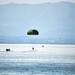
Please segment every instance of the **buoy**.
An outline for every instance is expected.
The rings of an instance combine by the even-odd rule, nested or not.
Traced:
[[[6,49],[6,51],[10,51],[10,49]]]
[[[44,45],[41,46],[44,47]]]
[[[32,50],[34,50],[34,47],[32,47]]]

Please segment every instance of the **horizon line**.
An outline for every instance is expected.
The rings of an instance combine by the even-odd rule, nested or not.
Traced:
[[[62,3],[70,3],[75,4],[75,2],[63,1],[59,1],[57,2],[47,2],[35,3],[19,3],[15,2],[9,3],[0,3],[0,5],[4,5],[13,4],[27,4],[32,5],[45,4],[49,4]]]

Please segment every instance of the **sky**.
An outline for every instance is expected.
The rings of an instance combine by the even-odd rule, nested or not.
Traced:
[[[26,34],[29,29],[35,29],[39,31],[41,33],[38,35],[43,36],[44,36],[46,35],[44,34],[47,34],[46,37],[47,36],[52,36],[52,34],[54,38],[55,34],[58,38],[59,35],[64,37],[64,35],[71,37],[73,37],[75,30],[75,5],[74,3],[70,3],[70,5],[68,2],[69,6],[67,4],[63,6],[63,5],[60,4],[60,6],[57,6],[53,4],[53,6],[52,7],[48,7],[48,5],[45,9],[45,7],[43,8],[41,4],[40,9],[38,5],[38,11],[34,5],[33,9],[32,7],[29,9],[27,9],[27,7],[30,8],[28,7],[33,5],[29,5],[25,8],[24,6],[18,8],[20,9],[16,8],[18,7],[14,8],[14,7],[9,5],[8,7],[8,5],[4,6],[0,6],[0,12],[1,10],[0,15],[0,33],[1,37],[3,35],[8,35],[13,36],[13,35],[17,36],[15,35],[24,36],[28,34]],[[22,2],[21,3],[24,1],[25,3],[30,2],[28,3],[34,2],[32,3],[37,2],[35,3],[42,2],[47,2],[48,0],[39,0],[38,1],[36,0],[32,1],[34,0],[29,1],[31,0],[20,0],[22,1],[18,0],[13,1],[11,0],[2,0],[2,1],[0,0],[0,3],[4,2],[7,3],[13,3],[13,2],[15,3],[20,2],[18,3]],[[50,1],[48,2],[53,2],[53,0],[49,0]],[[69,1],[70,2],[69,0],[65,0],[65,1]],[[61,34],[62,32],[63,34],[63,35]],[[21,11],[23,12],[18,12]],[[43,28],[44,30],[41,29]],[[35,11],[35,15],[34,13]],[[16,29],[17,27],[17,31]],[[48,34],[47,33],[50,33]]]
[[[35,4],[42,3],[51,2],[51,3],[63,1],[67,2],[71,2],[75,3],[75,0],[0,0],[0,4],[4,4],[13,3],[24,3]]]
[[[61,2],[61,3],[53,3],[54,2],[64,1],[64,0],[55,0],[55,1],[54,0],[39,0],[37,1],[37,0],[35,0],[33,1],[33,0],[22,0],[20,1],[20,0],[6,0],[6,1],[5,0],[0,0],[0,4],[7,4],[7,5],[0,5],[0,36],[3,36],[2,39],[4,36],[11,36],[11,37],[14,37],[14,36],[26,36],[26,37],[30,37],[27,35],[27,31],[31,29],[35,29],[39,31],[39,36],[38,36],[38,39],[39,37],[47,37],[47,38],[50,37],[50,38],[55,38],[56,39],[57,38],[58,39],[58,38],[67,39],[69,40],[70,39],[72,41],[75,40],[75,3],[69,3],[69,2],[75,2],[74,0],[65,0],[65,2]],[[31,4],[7,4],[7,3],[31,3]],[[36,4],[36,3],[44,3],[45,1],[46,5],[45,4]],[[52,2],[52,3],[49,3],[47,4],[46,2]],[[67,3],[64,3],[67,2]],[[35,5],[32,5],[35,4]],[[32,3],[34,3],[32,4]]]

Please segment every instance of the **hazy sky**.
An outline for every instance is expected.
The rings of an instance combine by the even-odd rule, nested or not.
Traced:
[[[0,0],[0,4],[4,4],[11,3],[25,3],[34,4],[39,3],[52,2],[53,3],[54,2],[58,2],[62,1],[69,2],[74,2],[75,4],[75,0]]]

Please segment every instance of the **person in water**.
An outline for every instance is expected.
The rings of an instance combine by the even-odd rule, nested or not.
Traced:
[[[32,50],[34,50],[34,47],[32,47]]]

